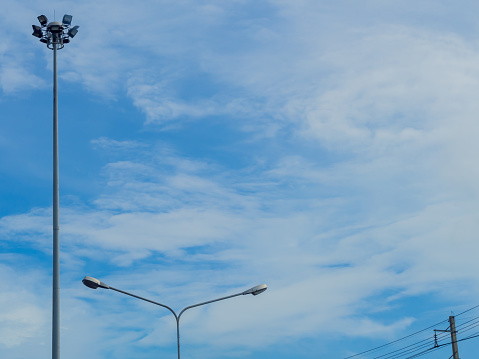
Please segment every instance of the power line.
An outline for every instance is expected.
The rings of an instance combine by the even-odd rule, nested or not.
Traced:
[[[474,323],[473,323],[460,330],[456,330],[459,334],[459,332],[462,333],[470,330],[474,328],[479,326],[479,321]]]
[[[402,353],[405,349],[409,348],[406,352],[417,350],[417,348],[422,348],[423,346],[427,346],[430,344],[426,343],[422,343],[431,341],[431,338],[427,338],[417,342],[409,345],[379,356],[372,358],[375,359],[381,359],[379,358],[386,359],[392,359],[402,355]],[[401,352],[401,353],[397,353],[397,352]],[[423,344],[418,344],[421,343]],[[392,354],[395,353],[397,354]]]
[[[441,349],[445,346],[451,345],[454,342],[448,342],[450,343],[445,343],[433,348],[431,348],[415,355],[404,359],[411,359],[416,358],[420,356],[428,354],[431,352]],[[459,342],[472,339],[479,337],[479,332],[477,332],[470,336],[456,341],[456,343]],[[452,355],[451,357],[448,359],[451,359]]]
[[[406,359],[411,359],[428,354],[433,351],[438,350],[447,345],[453,344],[451,342],[438,344],[445,340],[448,335],[444,332],[442,333],[416,342],[373,358],[374,359],[395,359],[409,355]],[[380,350],[397,343],[417,335],[449,321],[445,320],[406,336],[385,344],[376,347],[344,358],[345,359],[349,359],[361,356],[363,356],[368,353],[371,354],[376,351]],[[456,327],[456,333],[462,333],[471,330],[479,325],[479,316],[477,316],[461,324]],[[420,352],[415,352],[428,346],[427,341],[434,341],[434,346]],[[479,307],[479,305],[477,305],[460,313],[456,317],[471,311]],[[479,333],[474,333],[472,336],[458,340],[457,342],[474,338],[479,336]]]
[[[479,332],[477,332],[466,338],[459,339],[454,342],[450,342],[438,345],[438,346],[428,349],[422,352],[406,358],[404,359],[410,359],[427,354],[430,352],[441,349],[442,347],[452,345],[450,344],[455,343],[472,339],[479,337]]]
[[[348,359],[362,355],[366,353],[372,352],[385,347],[396,343],[406,339],[423,332],[428,330],[443,323],[448,321],[449,320],[444,320],[440,322],[431,326],[416,332],[401,338],[393,341],[374,348],[349,356],[343,359]]]
[[[406,356],[407,355],[413,355],[408,357],[409,358],[416,357],[416,355],[421,355],[426,352],[437,347],[436,345],[437,341],[444,341],[447,334],[443,333],[439,335],[438,339],[436,335],[434,338],[434,346],[431,348],[429,348],[424,351],[417,353],[417,351],[425,348],[431,345],[427,343],[419,344],[419,343],[427,341],[433,342],[433,338],[432,336],[425,339],[419,342],[417,342],[408,346],[400,348],[392,352],[384,354],[382,359],[394,359]],[[375,359],[377,358],[372,358]]]
[[[456,315],[456,317],[461,315],[465,313],[470,311],[479,307],[479,305],[477,305],[471,308]]]
[[[443,341],[448,334],[441,333],[438,339],[437,335],[433,337],[434,336],[429,336],[426,338],[416,342],[400,348],[381,355],[373,358],[374,359],[394,359],[402,357],[406,355],[413,354],[417,351],[432,345],[433,341],[435,344],[439,338],[439,342]]]
[[[415,358],[428,354],[432,352],[440,349],[440,347],[435,347],[428,349],[420,353],[418,353],[412,356],[410,356],[404,359],[411,359]]]
[[[384,359],[395,359],[407,356],[408,355],[413,355],[418,354],[418,351],[425,349],[423,348],[428,348],[428,351],[431,347],[431,343],[425,343],[423,344],[422,344],[406,350],[403,350],[406,348],[402,348],[398,350],[399,352],[393,355],[388,356],[383,358]]]

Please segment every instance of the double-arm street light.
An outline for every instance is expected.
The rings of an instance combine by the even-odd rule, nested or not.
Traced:
[[[152,303],[165,308],[169,310],[174,316],[176,320],[177,328],[177,345],[178,359],[180,359],[180,341],[179,326],[181,315],[188,309],[219,301],[243,295],[251,294],[255,296],[263,292],[267,289],[267,285],[265,284],[258,285],[245,291],[235,294],[204,302],[192,305],[185,308],[178,314],[172,309],[166,305],[129,293],[115,288],[108,285],[95,278],[85,276],[82,281],[84,285],[90,288],[94,289],[101,288],[105,289],[109,289],[134,297],[150,303]]]
[[[52,359],[60,359],[60,312],[59,255],[59,167],[58,144],[58,102],[57,79],[57,50],[61,49],[77,34],[79,26],[71,27],[72,15],[64,15],[61,22],[54,21],[49,23],[46,15],[41,15],[37,17],[41,26],[36,25],[32,25],[33,31],[32,35],[38,38],[41,42],[46,44],[49,49],[53,50],[53,287],[52,310]]]

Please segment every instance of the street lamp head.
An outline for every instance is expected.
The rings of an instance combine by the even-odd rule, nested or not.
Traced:
[[[85,276],[82,281],[84,285],[88,287],[93,289],[97,289],[98,287],[106,289],[110,289],[110,287],[104,283],[97,279],[89,276]]]
[[[41,15],[37,17],[37,18],[40,23],[42,27],[46,25],[48,23],[48,19],[45,15]]]
[[[267,289],[267,285],[265,284],[260,284],[262,285],[258,285],[250,289],[243,292],[243,295],[251,294],[255,296],[262,293],[263,292]]]
[[[72,21],[72,15],[69,15],[65,14],[62,21],[63,25],[68,26],[70,26]]]

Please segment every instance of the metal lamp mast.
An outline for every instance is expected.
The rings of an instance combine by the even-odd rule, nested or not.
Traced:
[[[39,38],[41,42],[46,44],[49,49],[53,50],[53,153],[53,282],[52,305],[52,359],[60,359],[60,282],[59,259],[59,166],[58,143],[58,100],[57,77],[57,50],[62,49],[66,43],[69,43],[71,38],[75,36],[78,31],[79,26],[71,27],[72,15],[64,15],[62,23],[55,21],[48,23],[48,19],[44,14],[37,17],[41,26],[36,25],[32,25],[33,31],[32,35]]]

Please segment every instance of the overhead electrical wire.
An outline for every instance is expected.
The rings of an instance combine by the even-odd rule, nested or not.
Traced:
[[[404,340],[426,331],[432,328],[440,325],[446,322],[448,322],[448,320],[444,320],[431,326],[401,338],[393,341],[374,348],[346,357],[343,359],[348,359],[360,356],[361,355],[375,351]]]
[[[414,354],[419,350],[429,347],[437,342],[441,342],[445,340],[448,335],[444,333],[435,336],[431,335],[426,338],[400,348],[381,355],[377,356],[371,359],[394,359],[403,357],[406,355]]]
[[[396,352],[402,351],[408,348],[410,348],[406,351],[412,351],[419,347],[420,348],[424,346],[429,346],[431,341],[431,338],[427,338],[417,342],[404,347],[390,352],[373,358],[374,359],[384,359],[395,358],[399,353]],[[422,343],[425,342],[427,343]],[[423,344],[418,344],[421,343]],[[392,354],[395,353],[397,354]]]
[[[440,347],[434,347],[429,349],[428,349],[420,353],[418,353],[412,356],[410,356],[404,359],[413,359],[430,353],[440,349]]]
[[[373,358],[371,359],[397,359],[405,357],[404,359],[411,359],[419,357],[440,349],[445,346],[451,344],[451,342],[445,343],[441,343],[449,337],[447,329],[439,334],[436,334],[408,345]],[[364,357],[365,354],[371,354],[387,347],[415,336],[449,321],[450,320],[445,320],[426,328],[415,332],[411,334],[388,343],[376,347],[344,358],[345,359],[357,358]],[[456,333],[463,333],[479,326],[479,315],[469,320],[456,325]],[[479,332],[471,335],[471,336],[457,340],[458,342],[479,337]],[[478,305],[456,315],[455,318],[473,310],[479,307]],[[432,347],[422,350],[431,344],[428,343],[434,343]],[[404,357],[409,354],[411,356]]]
[[[443,348],[443,347],[451,345],[453,343],[450,341],[446,343],[436,344],[438,345],[421,351],[422,352],[412,353],[410,352],[421,349],[428,345],[423,344],[410,349],[401,351],[402,349],[406,349],[407,347],[401,348],[393,352],[388,353],[382,356],[381,355],[381,359],[395,359],[405,357],[404,359],[411,359],[419,357],[428,354],[432,352]],[[467,340],[479,337],[479,331],[465,338],[458,339],[456,342],[464,341]],[[438,338],[438,342],[444,341],[446,337],[450,336],[446,333],[441,333]],[[474,325],[471,324],[469,328],[464,331],[467,331],[479,326],[477,323],[473,323]],[[386,356],[389,354],[394,354],[390,356]],[[411,356],[404,357],[409,354]],[[380,357],[376,357],[375,359]]]
[[[456,315],[456,317],[461,315],[465,313],[470,311],[479,307],[479,305],[477,305],[471,308]]]
[[[455,331],[459,334],[460,332],[461,334],[467,331],[469,331],[479,326],[479,323],[475,323],[473,326],[472,324],[463,329],[459,330],[457,330]]]
[[[402,348],[400,348],[392,352],[387,353],[382,356],[382,359],[395,359],[404,357],[409,356],[406,358],[414,357],[417,355],[430,350],[436,347],[433,343],[440,342],[445,340],[444,335],[439,335],[439,338],[432,336],[422,341],[429,341],[427,343],[419,344],[421,342],[418,342]],[[408,349],[408,347],[412,347]],[[425,350],[423,349],[428,348]],[[372,358],[375,359],[377,358]]]
[[[404,359],[411,359],[416,358],[423,355],[430,354],[428,353],[438,350],[443,348],[441,347],[447,346],[452,344],[452,342],[448,342],[440,345],[439,346],[428,349],[422,352],[406,358]],[[456,343],[459,342],[475,338],[479,337],[479,332],[478,332],[468,337],[457,340]]]

